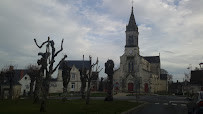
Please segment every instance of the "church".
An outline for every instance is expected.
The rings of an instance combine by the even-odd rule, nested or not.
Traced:
[[[136,23],[133,11],[133,6],[130,17],[128,25],[127,23],[125,34],[126,32],[126,41],[124,53],[120,58],[120,68],[119,68],[115,71],[113,76],[114,86],[114,92],[132,92],[151,93],[155,93],[159,91],[161,91],[159,86],[160,78],[160,55],[156,56],[144,56],[140,55],[139,50],[139,46],[138,42],[139,38],[139,34],[138,27]]]

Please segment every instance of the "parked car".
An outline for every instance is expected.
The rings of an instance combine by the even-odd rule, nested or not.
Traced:
[[[188,110],[188,114],[203,114],[203,91],[198,91],[200,92],[195,93],[192,97],[188,99],[189,101],[187,105]]]

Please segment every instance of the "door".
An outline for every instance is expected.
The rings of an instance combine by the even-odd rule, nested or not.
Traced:
[[[134,84],[132,83],[128,83],[128,91],[133,91]]]
[[[145,92],[148,93],[148,83],[145,83]]]

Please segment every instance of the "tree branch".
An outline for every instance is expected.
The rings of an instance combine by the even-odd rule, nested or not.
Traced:
[[[61,45],[61,49],[54,54],[54,56],[55,58],[58,54],[59,53],[63,50],[63,40],[65,39],[62,39]]]
[[[52,73],[56,71],[56,70],[59,66],[65,59],[67,56],[68,55],[64,55],[64,56],[54,69],[52,72]]]
[[[34,39],[34,41],[38,48],[42,48],[42,47],[44,44],[49,42],[49,40],[44,42],[41,44],[41,46],[38,45],[36,39]],[[49,39],[49,37],[47,38]]]

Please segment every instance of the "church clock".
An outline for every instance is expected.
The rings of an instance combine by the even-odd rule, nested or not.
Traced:
[[[133,51],[131,50],[129,50],[129,54],[132,55]]]

